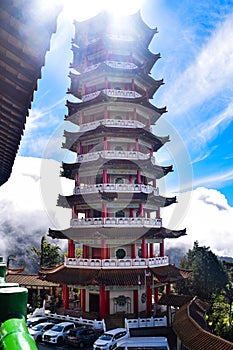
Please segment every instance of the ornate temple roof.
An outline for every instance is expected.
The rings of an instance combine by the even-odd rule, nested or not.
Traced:
[[[66,284],[77,285],[81,286],[94,285],[117,286],[137,286],[139,278],[143,286],[146,283],[153,285],[164,283],[172,283],[189,277],[190,271],[179,269],[172,265],[146,269],[147,273],[145,275],[145,269],[97,269],[75,268],[68,268],[63,265],[61,265],[56,268],[50,269],[41,269],[40,274],[42,279],[56,283],[62,281]]]
[[[204,350],[208,349],[215,350],[233,350],[233,343],[223,339],[209,332],[206,325],[206,310],[204,304],[201,300],[196,297],[190,302],[181,307],[176,313],[174,318],[173,327],[174,330],[177,335],[186,349],[191,350]]]
[[[82,66],[84,57],[89,54],[90,54],[91,56],[92,50],[94,54],[96,50],[96,46],[99,44],[104,45],[108,48],[114,47],[115,42],[114,40],[110,40],[105,38],[103,43],[102,39],[97,40],[93,45],[94,46],[89,46],[86,48],[82,48],[75,46],[77,45],[72,45],[73,56],[73,61],[70,65],[70,68],[73,68],[78,71],[83,70]],[[161,57],[160,53],[153,53],[147,48],[139,44],[135,45],[135,42],[129,42],[125,43],[121,43],[123,48],[125,45],[125,50],[132,51],[133,49],[133,52],[141,57],[144,57],[144,61],[142,66],[145,70],[146,73],[149,74],[152,68],[157,61]]]
[[[83,171],[81,172],[90,170],[94,168],[97,169],[101,169],[107,167],[110,169],[128,169],[133,170],[141,169],[144,175],[145,174],[149,173],[153,174],[152,179],[155,175],[157,179],[159,179],[165,176],[169,173],[173,171],[173,165],[167,166],[161,166],[154,164],[152,164],[151,159],[142,160],[142,159],[133,160],[121,159],[111,159],[113,160],[104,159],[100,156],[97,160],[93,160],[90,162],[80,163],[82,162],[68,163],[62,163],[62,168],[61,175],[70,179],[74,179],[76,174],[78,170]]]
[[[157,80],[153,79],[152,77],[145,73],[144,68],[130,69],[121,69],[112,67],[105,62],[100,63],[102,64],[96,65],[96,69],[77,75],[79,74],[70,73],[69,76],[71,79],[71,86],[68,90],[68,94],[69,93],[78,98],[81,99],[83,94],[83,90],[82,88],[85,84],[85,82],[90,80],[90,76],[93,77],[93,73],[95,73],[97,79],[101,75],[104,83],[104,74],[108,72],[109,81],[111,76],[118,77],[116,76],[122,77],[122,74],[129,79],[135,78],[136,82],[138,80],[142,82],[148,90],[147,95],[149,99],[152,99],[154,94],[160,86],[164,84],[163,79]]]
[[[89,137],[93,138],[93,136],[97,137],[100,136],[102,137],[106,135],[116,135],[116,128],[114,127],[103,125],[99,125],[94,129],[84,132],[76,132],[64,131],[64,136],[66,137],[66,141],[63,145],[63,147],[72,151],[76,153],[78,144],[80,141],[85,140]],[[144,140],[151,144],[154,152],[158,151],[166,142],[170,141],[168,136],[163,137],[159,137],[155,135],[149,131],[143,128],[122,128],[118,127],[117,130],[117,137],[139,137]]]
[[[16,273],[14,274],[10,274],[6,276],[6,282],[9,283],[17,283],[21,286],[29,288],[30,287],[31,288],[35,287],[36,288],[47,288],[58,287],[60,284],[61,283],[57,284],[43,280],[40,279],[38,274],[26,274]]]
[[[97,206],[98,203],[100,208],[101,208],[103,202],[115,201],[116,204],[118,200],[123,206],[125,202],[125,208],[129,207],[133,204],[140,203],[156,206],[165,207],[177,202],[176,201],[176,197],[169,198],[161,196],[157,196],[153,194],[141,193],[119,193],[107,192],[103,191],[105,192],[79,194],[75,194],[68,196],[59,195],[57,205],[66,208],[71,208],[75,205],[79,206],[79,205],[83,206],[84,205],[88,208],[98,207]]]
[[[67,108],[68,106],[68,112],[69,116],[71,116],[75,113],[79,112],[86,108],[93,106],[94,104],[105,103],[111,103],[120,102],[129,103],[136,107],[137,105],[138,104],[147,108],[152,111],[156,112],[158,115],[156,120],[159,119],[159,118],[162,114],[167,112],[166,107],[159,108],[155,106],[149,102],[146,96],[131,98],[115,97],[107,96],[102,90],[94,99],[84,102],[71,102],[67,100],[66,103]]]
[[[92,227],[77,227],[79,226],[61,230],[49,229],[49,234],[48,234],[51,238],[62,239],[70,239],[77,243],[82,243],[87,244],[94,247],[101,245],[101,239],[105,240],[107,244],[115,246],[121,246],[127,244],[133,243],[144,238],[152,241],[157,239],[176,238],[186,235],[186,229],[180,230],[173,230],[167,229],[163,227],[159,228],[139,227],[134,227],[133,230],[129,226],[125,228],[121,226],[119,234],[119,227]]]
[[[114,22],[112,17],[110,13],[106,11],[102,11],[94,17],[81,22],[74,21],[75,29],[75,36],[73,42],[80,46],[86,45],[86,42],[82,39],[84,35],[83,34],[87,32],[91,32],[95,33],[95,39],[104,32],[106,32],[106,28],[108,29],[107,32],[111,33],[111,27],[114,27]],[[121,17],[121,28],[122,32],[127,31],[126,34],[131,36],[139,42],[143,42],[147,46],[148,46],[153,37],[157,32],[157,28],[152,29],[143,21],[141,15],[140,10],[136,13],[131,15]]]
[[[42,8],[40,1],[29,1],[23,0],[19,1],[7,0],[2,0],[0,7],[0,34],[1,38],[0,49],[0,60],[1,70],[0,85],[1,89],[0,96],[0,102],[1,106],[0,115],[0,185],[6,182],[10,176],[12,168],[24,130],[25,125],[33,97],[34,92],[37,88],[37,80],[41,78],[41,69],[45,62],[45,55],[50,47],[50,40],[51,36],[56,30],[56,20],[58,15],[62,8],[61,3],[58,1],[54,4],[53,9],[49,16],[45,15],[46,8]],[[35,38],[34,33],[36,36],[36,43]]]

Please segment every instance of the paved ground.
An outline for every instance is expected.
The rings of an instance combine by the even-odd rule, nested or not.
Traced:
[[[67,346],[58,347],[58,346],[51,345],[47,344],[49,345],[42,343],[37,343],[38,350],[53,350],[51,349],[56,350],[74,350],[75,348]],[[92,347],[85,347],[87,348],[83,348],[86,350],[92,350]]]

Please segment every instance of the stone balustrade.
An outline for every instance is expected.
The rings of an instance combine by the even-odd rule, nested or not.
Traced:
[[[145,125],[142,123],[138,121],[134,120],[114,119],[111,119],[107,118],[109,119],[104,119],[88,123],[83,123],[85,124],[80,125],[80,132],[84,132],[95,129],[100,125],[103,125],[113,127],[133,128],[143,128]]]
[[[70,221],[71,227],[78,227],[99,226],[115,226],[119,227],[120,226],[124,226],[122,227],[128,226],[132,227],[133,226],[138,227],[142,226],[149,227],[153,227],[158,228],[162,227],[162,219],[160,218],[149,218],[129,217],[109,217],[105,218],[75,218]]]
[[[138,184],[119,184],[110,183],[106,184],[81,184],[80,186],[76,186],[74,190],[74,194],[85,194],[89,193],[108,192],[116,192],[121,193],[119,192],[134,193],[140,193],[140,192],[144,193],[149,194],[153,193],[156,196],[160,195],[159,194],[159,189],[157,186],[156,188],[150,185]]]
[[[137,160],[145,160],[150,158],[150,155],[135,151],[114,150],[106,150],[104,151],[95,152],[91,152],[84,154],[78,155],[77,158],[77,162],[85,162],[89,161],[96,160],[100,157],[108,159],[127,159],[132,160],[130,159]]]
[[[144,268],[160,266],[165,266],[169,264],[169,259],[167,255],[162,257],[146,258],[137,258],[133,259],[129,258],[120,259],[112,258],[107,259],[77,258],[71,258],[65,257],[64,265],[68,267],[79,268],[104,268],[109,269],[114,268],[130,268],[134,267],[139,268]]]

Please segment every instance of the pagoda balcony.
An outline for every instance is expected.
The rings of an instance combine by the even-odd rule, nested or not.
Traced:
[[[98,217],[100,218],[74,218],[70,220],[71,227],[85,227],[92,226],[111,227],[115,226],[120,227],[127,227],[125,226],[132,227],[146,227],[161,228],[162,226],[162,219],[160,218],[151,218],[129,217],[108,217],[104,218]]]
[[[103,119],[101,120],[96,121],[88,123],[87,123],[80,125],[80,132],[84,132],[95,129],[100,125],[102,125],[114,127],[133,128],[142,128],[146,126],[142,123],[138,121],[134,120],[130,120],[112,119]]]
[[[125,159],[132,160],[130,159],[137,160],[145,160],[151,158],[151,154],[145,154],[140,152],[134,151],[113,150],[106,150],[104,151],[95,152],[91,152],[84,154],[78,155],[77,160],[77,162],[84,162],[96,160],[100,158],[101,157],[107,159]]]
[[[84,95],[82,98],[82,102],[86,102],[96,98],[101,92],[102,92],[109,97],[121,98],[125,98],[132,99],[142,97],[142,95],[135,91],[130,90],[126,90],[108,89],[104,89],[102,90],[96,91],[92,93]]]
[[[156,196],[160,195],[159,194],[159,189],[157,186],[156,188],[150,185],[138,184],[120,184],[110,183],[106,184],[81,184],[80,186],[76,186],[73,193],[76,194],[98,193],[101,192],[115,192],[140,193],[140,192],[144,193],[149,194],[153,193]]]
[[[127,268],[143,268],[163,266],[169,265],[169,259],[167,255],[162,257],[146,258],[137,258],[133,259],[129,258],[119,259],[114,258],[104,259],[99,259],[77,258],[71,258],[65,257],[64,266],[71,268],[93,268],[100,269],[98,268],[109,269],[114,268],[118,269]]]
[[[136,64],[130,62],[116,61],[110,61],[109,60],[102,62],[104,63],[110,67],[116,69],[128,69],[130,70],[139,68],[135,65]],[[92,65],[85,68],[84,73],[86,73],[94,70],[98,68],[102,63],[99,63]]]

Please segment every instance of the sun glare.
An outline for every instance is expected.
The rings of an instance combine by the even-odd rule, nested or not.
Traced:
[[[72,20],[76,20],[80,21],[85,20],[92,17],[96,15],[103,10],[107,11],[111,13],[115,16],[126,15],[132,14],[136,12],[141,8],[143,3],[146,0],[86,0],[64,0],[64,11],[66,16]]]

